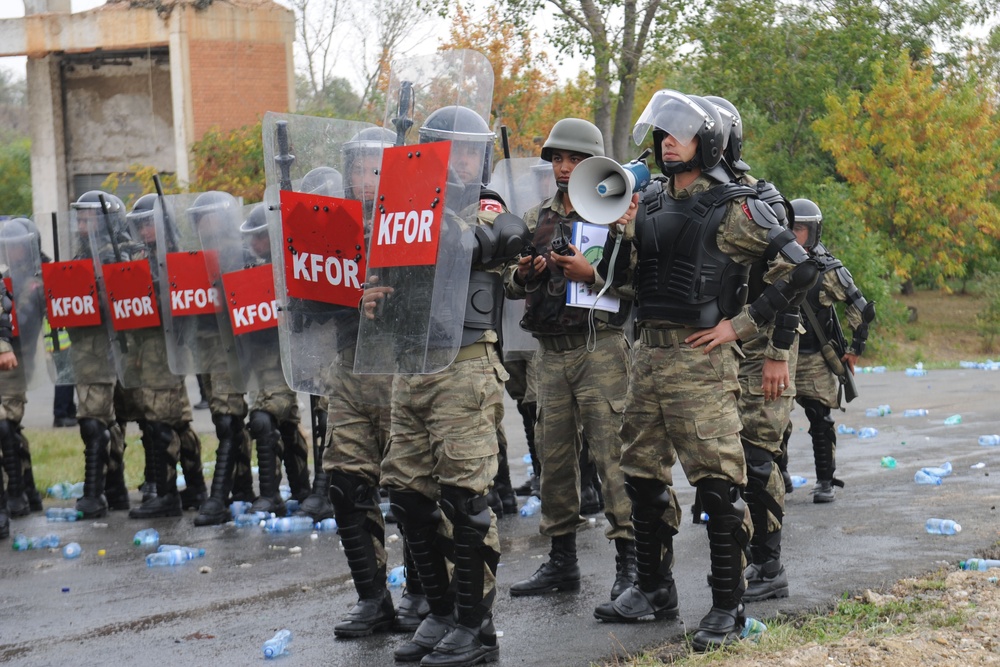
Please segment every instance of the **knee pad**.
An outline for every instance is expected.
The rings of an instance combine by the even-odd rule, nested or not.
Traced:
[[[447,517],[457,526],[465,526],[473,528],[479,533],[485,536],[492,523],[487,496],[477,494],[465,488],[443,485],[441,489],[442,497],[441,506]]]
[[[665,482],[650,478],[636,477],[625,475],[625,488],[629,497],[636,506],[647,506],[655,508],[661,513],[671,506],[671,495]]]
[[[379,506],[376,497],[378,492],[376,487],[369,484],[359,476],[333,469],[329,474],[330,485],[329,490],[329,499],[338,512],[349,512],[353,510],[367,511]]]
[[[826,406],[817,400],[809,398],[803,398],[800,402],[803,408],[807,418],[811,425],[825,426],[828,421],[832,425],[832,419],[830,419],[830,408]]]
[[[389,494],[390,505],[394,514],[404,526],[427,525],[437,525],[441,520],[440,510],[434,500],[415,491],[390,489]]]
[[[239,431],[241,431],[243,427],[242,419],[234,415],[226,414],[214,414],[212,419],[216,429],[217,436],[220,441],[224,439],[234,439]]]
[[[261,410],[253,410],[249,416],[249,430],[252,437],[255,440],[275,432],[278,427],[277,421],[271,414]]]
[[[737,493],[737,487],[729,480],[718,478],[704,478],[695,484],[701,495],[704,511],[708,513],[711,518],[737,516],[742,521],[742,513],[738,512],[734,504]]]
[[[110,441],[110,433],[106,425],[100,420],[93,418],[80,418],[79,425],[81,436],[86,444],[99,439],[105,444]]]
[[[766,487],[774,465],[774,455],[764,449],[751,445],[744,444],[744,450],[748,475],[748,487],[753,486],[756,488],[761,488]]]

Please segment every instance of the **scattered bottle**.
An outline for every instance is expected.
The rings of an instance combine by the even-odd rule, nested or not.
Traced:
[[[916,484],[931,485],[942,485],[942,479],[937,476],[928,474],[924,469],[920,469],[915,473],[914,480]]]
[[[986,464],[983,462],[977,462],[977,463],[970,466],[970,469],[982,469],[986,467]]]
[[[530,453],[528,453],[524,455],[522,459],[525,464],[530,465],[532,464],[532,457]]]
[[[69,560],[74,559],[80,556],[82,551],[81,546],[75,542],[71,542],[64,547],[62,551],[64,558]]]
[[[926,467],[922,469],[924,473],[942,478],[949,476],[952,472],[952,466],[950,462],[946,462],[940,467]]]
[[[921,417],[926,416],[930,413],[925,409],[908,409],[903,411],[903,416],[908,418],[917,417]]]
[[[885,456],[881,458],[881,467],[892,469],[896,467],[897,463],[893,457],[889,456]]]
[[[876,367],[871,367],[871,373],[882,374],[880,373],[885,373],[887,369],[886,368],[885,366],[874,366]]]
[[[709,516],[707,512],[702,511],[699,517],[701,521],[701,523],[706,524],[709,522]]]
[[[1000,568],[1000,560],[984,559],[976,559],[974,558],[960,561],[959,565],[962,570],[983,571],[994,568]]]
[[[35,549],[52,548],[57,548],[60,544],[60,539],[58,535],[52,534],[48,534],[42,537],[28,537],[23,534],[17,534],[12,543],[13,550],[18,551],[23,551]]]
[[[979,436],[978,441],[979,445],[984,446],[1000,446],[1000,435],[992,434],[994,435],[983,435]]]
[[[387,584],[391,587],[402,587],[405,583],[406,579],[404,566],[400,565],[393,568],[387,575]]]
[[[279,486],[279,494],[282,500],[287,502],[291,497],[291,491],[290,486],[283,484]]]
[[[64,500],[79,498],[83,497],[84,487],[84,482],[72,483],[67,481],[60,482],[48,488],[47,492],[49,496],[57,499]]]
[[[876,437],[878,434],[878,430],[874,428],[870,427],[866,427],[858,430],[858,435],[859,439],[868,439]]]
[[[944,420],[944,424],[949,425],[956,425],[962,423],[962,418],[960,414],[956,414],[951,416],[950,416]]]
[[[793,488],[800,488],[806,485],[808,481],[806,477],[800,476],[796,476],[792,475],[791,478]]]
[[[133,539],[133,544],[136,546],[156,546],[159,542],[159,535],[158,530],[151,528],[141,530],[136,533]]]
[[[265,520],[264,531],[270,533],[284,533],[308,531],[312,531],[315,525],[311,517],[307,516],[294,516],[290,517],[273,518]]]
[[[82,518],[83,513],[74,509],[76,508],[50,508],[46,510],[46,517],[49,522],[74,522],[80,518]]]
[[[286,501],[286,516],[294,516],[298,511],[300,507],[299,501],[293,498]]]
[[[238,515],[234,520],[235,525],[238,527],[249,527],[256,526],[273,518],[273,515],[267,512],[259,511],[258,512],[248,513]]]
[[[948,519],[931,518],[926,521],[926,530],[928,534],[954,535],[962,531],[961,525],[952,520]]]
[[[767,630],[767,626],[763,622],[751,617],[746,617],[745,620],[743,629],[741,630],[740,637],[745,639],[749,639],[752,641],[757,641],[763,633]]]
[[[288,629],[282,629],[271,638],[264,643],[262,649],[265,659],[273,659],[288,652],[288,645],[292,639],[292,632]]]
[[[522,517],[527,517],[535,515],[540,511],[541,501],[539,497],[533,495],[529,497],[521,508],[519,512]]]
[[[204,556],[206,552],[204,548],[196,548],[188,546],[176,545],[160,545],[156,552],[181,551],[190,559]]]
[[[922,377],[927,375],[927,371],[922,368],[905,368],[905,376],[916,377]]]
[[[197,550],[189,552],[179,549],[175,549],[167,551],[159,551],[151,553],[146,556],[146,561],[147,567],[170,566],[181,564],[196,557]]]
[[[230,513],[234,520],[240,515],[250,513],[252,504],[250,501],[233,501],[230,505]]]
[[[857,432],[855,428],[848,426],[844,424],[838,424],[837,429],[837,433],[841,435],[856,434]]]
[[[338,532],[338,526],[335,518],[327,518],[315,524],[315,529],[319,532]]]
[[[866,417],[877,417],[886,416],[891,414],[891,407],[887,404],[877,406],[876,408],[870,408],[866,409]]]

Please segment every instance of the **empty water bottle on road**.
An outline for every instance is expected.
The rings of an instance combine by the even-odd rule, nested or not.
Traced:
[[[876,408],[870,408],[866,409],[866,417],[877,417],[886,416],[891,414],[891,407],[886,404],[877,406]]]
[[[802,476],[795,476],[791,476],[791,480],[793,488],[800,488],[806,485],[808,482],[807,478]]]
[[[234,522],[237,527],[247,527],[258,526],[262,523],[274,517],[272,514],[267,512],[259,511],[251,513],[241,514],[234,518]]]
[[[156,546],[159,542],[159,535],[157,530],[152,528],[149,528],[140,530],[136,533],[133,539],[133,544],[136,546]]]
[[[46,493],[51,497],[63,500],[78,498],[83,497],[84,487],[84,482],[73,483],[67,482],[60,482],[48,488]]]
[[[941,467],[926,467],[922,469],[925,473],[942,478],[949,476],[952,472],[952,466],[950,462],[945,462]]]
[[[994,435],[983,435],[979,436],[978,441],[979,445],[984,446],[1000,446],[1000,435],[992,434]]]
[[[962,418],[960,414],[956,414],[951,416],[950,416],[944,420],[944,424],[949,425],[956,425],[962,423]]]
[[[387,576],[387,584],[391,587],[402,587],[405,583],[406,579],[404,566],[400,565],[393,568],[390,571]]]
[[[942,485],[942,478],[935,475],[928,474],[924,469],[920,469],[915,473],[914,480],[916,484],[933,485]]]
[[[767,626],[763,622],[751,617],[745,617],[744,627],[743,627],[740,634],[741,638],[750,639],[751,641],[755,641],[759,640],[761,635],[767,630]]]
[[[903,416],[908,418],[917,417],[921,417],[926,416],[930,413],[925,409],[907,409],[903,411]]]
[[[60,546],[60,539],[58,535],[50,534],[40,537],[28,537],[23,534],[17,534],[12,543],[13,550],[18,551],[24,551],[33,549],[56,548]]]
[[[881,466],[885,468],[889,468],[891,469],[896,467],[897,463],[893,457],[889,456],[884,456],[881,460]]]
[[[315,524],[310,516],[294,516],[292,517],[285,517],[268,519],[265,523],[264,530],[270,533],[284,533],[310,531],[314,529]]]
[[[65,559],[74,559],[80,556],[82,551],[81,546],[75,542],[71,542],[64,547],[62,551],[63,555]]]
[[[954,535],[962,531],[961,525],[950,519],[931,518],[926,521],[925,527],[928,534]]]
[[[843,435],[852,434],[856,434],[857,432],[855,428],[848,426],[844,424],[838,424],[837,429],[837,433]]]
[[[995,568],[1000,568],[1000,560],[986,559],[978,559],[974,558],[960,561],[959,565],[962,570],[983,571]]]
[[[519,512],[522,517],[527,517],[535,515],[540,511],[541,501],[536,495],[529,496]]]
[[[203,557],[206,552],[204,548],[197,548],[179,545],[160,545],[157,550],[158,552],[177,551],[181,551],[189,558]]]
[[[315,524],[315,529],[319,532],[337,532],[338,526],[335,518],[327,518]]]
[[[262,651],[265,659],[273,659],[288,652],[288,645],[292,639],[292,632],[288,629],[282,629],[270,639],[263,644]]]
[[[77,519],[82,518],[82,512],[75,510],[75,508],[50,508],[46,510],[46,517],[49,522],[75,522]]]
[[[168,551],[159,551],[146,555],[146,561],[147,567],[166,566],[171,566],[181,564],[196,557],[194,554],[186,552],[180,549],[176,549]]]
[[[866,427],[858,430],[858,439],[868,439],[876,437],[878,434],[878,430],[874,428],[870,427]]]
[[[906,368],[905,373],[906,376],[915,377],[922,377],[927,375],[927,370],[920,368]]]
[[[246,501],[233,501],[230,505],[230,513],[234,520],[240,515],[250,513],[250,509],[252,505],[252,502]]]

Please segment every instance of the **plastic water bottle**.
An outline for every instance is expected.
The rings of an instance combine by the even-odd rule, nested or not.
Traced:
[[[808,481],[806,477],[800,476],[791,476],[791,479],[793,488],[800,488],[806,485]]]
[[[956,425],[962,423],[962,418],[960,414],[956,414],[951,416],[950,416],[944,420],[944,424],[949,425]]]
[[[56,548],[60,546],[60,539],[58,535],[54,534],[48,534],[42,537],[27,537],[23,534],[17,534],[12,543],[12,548],[16,551],[24,551],[33,549]]]
[[[308,531],[313,530],[315,525],[311,517],[307,516],[295,516],[291,517],[274,518],[266,520],[264,527],[265,532],[272,533],[284,533]]]
[[[291,497],[292,493],[291,492],[290,486],[286,485],[279,485],[279,494],[283,502],[284,501],[288,501]]]
[[[530,453],[526,453],[522,458],[523,462],[527,465],[531,465],[532,463],[532,457]]]
[[[916,377],[922,377],[927,375],[927,371],[922,368],[905,368],[905,376]]]
[[[288,652],[288,645],[292,639],[292,632],[288,629],[282,629],[263,644],[262,651],[265,659],[273,659]]]
[[[844,424],[838,424],[837,429],[837,433],[841,435],[856,434],[857,432],[855,428],[848,426]]]
[[[983,571],[994,568],[1000,568],[1000,560],[984,559],[977,559],[973,558],[968,560],[960,561],[959,565],[962,570]]]
[[[293,498],[286,501],[286,516],[291,516],[295,515],[298,511],[300,507],[300,502]]]
[[[79,498],[83,496],[84,488],[84,482],[79,482],[74,484],[67,481],[57,483],[47,489],[48,495],[58,499],[65,500]]]
[[[83,513],[72,508],[50,508],[46,510],[46,517],[49,522],[75,522],[77,519],[82,518]]]
[[[157,552],[179,551],[183,552],[188,559],[203,557],[206,552],[204,548],[197,548],[179,545],[160,545],[157,550]]]
[[[140,530],[136,533],[133,539],[133,544],[136,546],[156,546],[159,542],[159,535],[157,530],[152,528],[149,528]]]
[[[234,518],[234,522],[237,527],[248,527],[257,526],[264,522],[273,518],[272,514],[262,511],[257,512],[241,514]]]
[[[952,520],[948,519],[931,518],[926,521],[926,530],[928,534],[954,535],[962,531],[961,525]]]
[[[950,462],[946,462],[940,467],[926,467],[922,469],[924,473],[942,478],[949,476],[952,472],[952,466]]]
[[[338,532],[338,526],[335,518],[327,518],[315,524],[315,529],[319,532]]]
[[[877,406],[876,408],[870,408],[866,409],[866,417],[878,417],[885,416],[891,413],[891,409],[889,405],[886,404]]]
[[[400,565],[393,568],[387,575],[387,584],[391,587],[402,587],[405,583],[406,579],[404,566]]]
[[[535,515],[540,511],[541,505],[541,501],[539,497],[533,495],[529,497],[521,508],[519,512],[522,517],[527,517]]]
[[[234,520],[240,515],[250,513],[250,509],[253,503],[249,501],[233,501],[230,505],[230,513]]]
[[[74,559],[80,556],[82,551],[81,546],[75,542],[71,542],[64,547],[62,551],[63,555],[65,559]]]
[[[1000,435],[994,435],[981,435],[978,439],[979,445],[984,446],[1000,446]]]
[[[751,617],[746,617],[745,620],[743,629],[741,630],[740,637],[745,639],[749,639],[752,641],[757,641],[763,633],[767,630],[767,626],[763,622]]]
[[[866,427],[858,430],[858,437],[861,439],[870,439],[876,437],[878,434],[878,430],[874,428],[870,427]]]
[[[903,411],[903,416],[907,418],[916,417],[921,417],[926,416],[930,413],[925,409],[908,409]]]
[[[151,553],[146,556],[146,561],[147,567],[170,566],[181,564],[197,556],[179,549],[175,549],[168,551],[160,551]]]
[[[875,373],[877,374],[886,372],[886,367],[884,366],[876,366],[871,368],[871,373]]]
[[[924,469],[920,469],[915,473],[914,480],[916,484],[931,485],[942,485],[942,479],[935,475],[928,474]]]
[[[881,467],[892,469],[896,467],[897,463],[893,457],[889,456],[884,456],[881,460]]]

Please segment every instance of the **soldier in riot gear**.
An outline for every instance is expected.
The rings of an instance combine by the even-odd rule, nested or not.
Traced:
[[[737,341],[749,339],[805,294],[816,278],[817,267],[777,220],[772,208],[758,198],[755,189],[732,182],[730,175],[720,165],[725,139],[720,115],[714,106],[670,89],[656,92],[638,120],[632,136],[639,144],[652,128],[656,163],[667,180],[654,182],[643,192],[636,219],[621,232],[613,225],[598,272],[614,285],[635,284],[639,335],[625,410],[622,462],[626,488],[633,502],[632,515],[636,538],[638,583],[615,600],[595,609],[596,618],[612,622],[631,621],[642,617],[677,618],[677,593],[672,576],[672,537],[677,531],[682,513],[672,486],[671,467],[679,459],[690,483],[700,490],[707,513],[711,561],[712,607],[691,638],[694,649],[704,652],[738,639],[743,625],[745,550],[753,533],[749,510],[736,504],[738,493],[746,484],[746,464],[740,431]],[[789,383],[787,361],[778,361],[794,340],[793,333],[776,328],[769,343],[777,372],[768,373],[762,392],[767,400],[775,400]],[[745,309],[749,266],[763,257],[770,258],[763,292]],[[635,246],[634,258],[621,252],[612,267],[609,249],[621,235]]]
[[[441,371],[428,374],[402,371],[393,378],[391,420],[391,446],[382,464],[382,484],[388,488],[392,510],[403,530],[431,610],[409,641],[394,651],[398,661],[419,661],[424,665],[468,665],[497,660],[499,652],[492,616],[500,551],[496,517],[486,499],[497,470],[497,427],[503,415],[503,383],[508,377],[500,361],[497,343],[502,292],[501,271],[524,248],[526,229],[522,220],[508,213],[496,194],[487,190],[494,135],[479,112],[464,106],[442,106],[428,115],[420,127],[420,142],[452,141],[442,235],[460,235],[462,246],[471,249],[471,273],[457,356],[449,349]],[[391,281],[365,290],[361,310],[368,321],[389,321],[392,313],[375,309],[394,290]],[[360,331],[359,362],[365,333]],[[397,299],[392,308],[410,306]],[[453,575],[449,573],[448,559],[454,563]],[[434,359],[441,350],[429,350]]]
[[[566,118],[556,122],[542,148],[541,158],[551,163],[558,192],[524,214],[536,253],[522,258],[504,274],[507,296],[527,299],[521,326],[537,338],[538,419],[536,451],[540,460],[542,515],[539,531],[551,538],[550,558],[530,578],[510,586],[513,596],[546,594],[555,591],[579,591],[581,577],[576,554],[576,532],[586,522],[581,516],[581,466],[582,444],[586,439],[602,481],[609,525],[605,536],[616,543],[616,573],[610,595],[613,600],[635,583],[635,545],[628,501],[619,464],[621,452],[620,426],[629,377],[628,346],[623,330],[633,303],[627,294],[620,294],[618,312],[596,311],[593,324],[588,309],[568,306],[566,294],[570,280],[592,284],[598,279],[594,268],[577,247],[567,242],[573,225],[584,220],[571,202],[567,186],[575,167],[588,157],[604,155],[604,139],[598,127],[583,119]],[[568,244],[568,253],[558,249]],[[597,333],[587,335],[593,325]]]
[[[17,367],[17,360],[12,347],[12,330],[11,315],[12,303],[11,294],[7,291],[6,286],[0,283],[0,371],[8,371]],[[0,540],[9,537],[9,520],[8,499],[2,473],[0,473]],[[0,459],[4,454],[0,449]]]
[[[823,216],[819,206],[809,199],[796,199],[791,202],[795,217],[792,229],[801,245],[807,249],[820,267],[821,277],[808,293],[803,308],[810,307],[827,340],[842,342],[844,338],[833,307],[839,302],[846,304],[845,312],[852,332],[850,347],[835,350],[847,372],[853,373],[859,358],[864,351],[871,323],[876,319],[875,304],[866,300],[847,269],[822,243]],[[836,487],[845,484],[834,476],[836,468],[836,431],[830,410],[841,406],[841,384],[822,354],[822,345],[810,318],[802,318],[806,333],[800,337],[798,367],[796,371],[797,401],[804,410],[809,423],[809,433],[812,439],[817,483],[812,491],[813,503],[829,503],[835,500]],[[792,429],[789,425],[784,434],[783,448],[787,456],[787,442]]]

